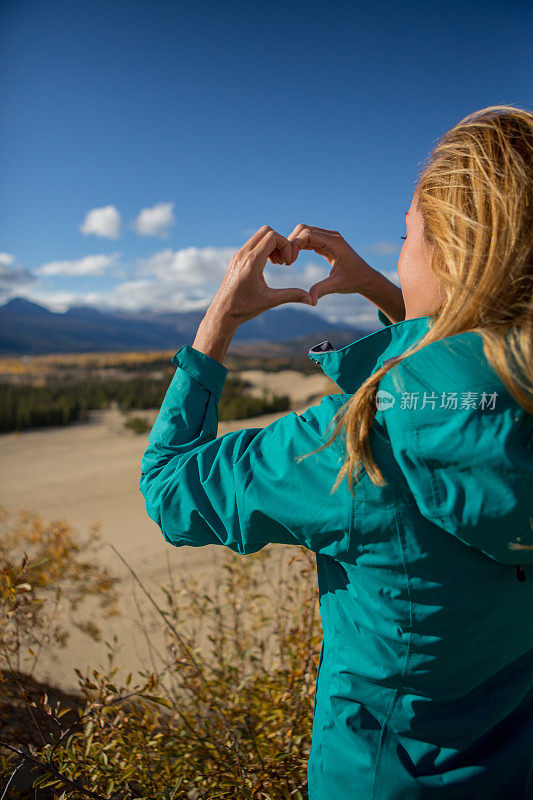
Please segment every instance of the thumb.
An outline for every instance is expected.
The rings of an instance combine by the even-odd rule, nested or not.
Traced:
[[[313,305],[316,305],[317,301],[323,296],[335,292],[337,288],[336,280],[328,277],[310,287],[309,293],[313,300]]]
[[[314,305],[313,299],[309,292],[295,287],[279,289],[272,289],[272,297],[275,302],[273,303],[271,307],[275,307],[285,303],[296,302],[301,302],[310,305]]]

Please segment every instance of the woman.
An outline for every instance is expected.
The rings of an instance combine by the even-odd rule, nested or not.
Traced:
[[[533,113],[509,106],[493,106],[468,116],[440,139],[419,177],[407,219],[407,235],[397,264],[402,291],[370,268],[336,232],[299,225],[287,239],[265,225],[236,253],[191,346],[181,346],[171,360],[176,369],[142,458],[140,487],[149,514],[173,546],[223,544],[240,554],[255,552],[270,542],[304,545],[316,553],[323,633],[308,772],[310,800],[385,800],[412,798],[533,798],[533,568],[533,336]],[[325,341],[308,353],[342,389],[300,415],[290,412],[264,429],[252,428],[217,437],[218,405],[227,372],[222,360],[238,325],[279,303],[299,301],[312,303],[331,292],[359,292],[376,304],[383,328],[336,351]],[[269,289],[261,274],[267,260],[291,265],[302,248],[317,251],[332,263],[331,275],[310,289]],[[328,442],[324,434],[336,422]]]

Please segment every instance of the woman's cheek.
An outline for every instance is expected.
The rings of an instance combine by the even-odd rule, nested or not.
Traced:
[[[401,250],[398,258],[397,271],[400,282],[400,285],[402,282],[402,277],[404,274],[404,269],[405,255],[404,257],[405,243]]]

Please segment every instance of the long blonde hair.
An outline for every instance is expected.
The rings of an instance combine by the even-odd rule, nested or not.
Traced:
[[[482,336],[485,356],[510,393],[525,410],[533,411],[533,114],[516,106],[489,106],[467,116],[440,138],[419,173],[416,190],[419,210],[423,220],[425,240],[431,250],[431,266],[444,291],[445,298],[433,314],[428,332],[398,359],[381,367],[369,376],[335,415],[330,425],[336,424],[333,434],[315,453],[331,444],[344,427],[346,459],[330,492],[334,493],[345,475],[353,496],[353,484],[361,476],[363,464],[374,485],[383,486],[386,482],[371,453],[369,439],[376,412],[376,392],[381,378],[400,361],[432,342],[466,331],[475,331]]]

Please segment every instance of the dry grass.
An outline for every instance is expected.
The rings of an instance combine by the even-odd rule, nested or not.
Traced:
[[[170,361],[176,350],[163,350],[161,351],[101,352],[89,353],[53,354],[0,357],[0,374],[6,376],[15,375],[32,376],[37,374],[44,375],[53,375],[59,370],[73,367],[87,369],[120,367],[126,365],[145,365],[149,367],[151,363],[163,359]]]

